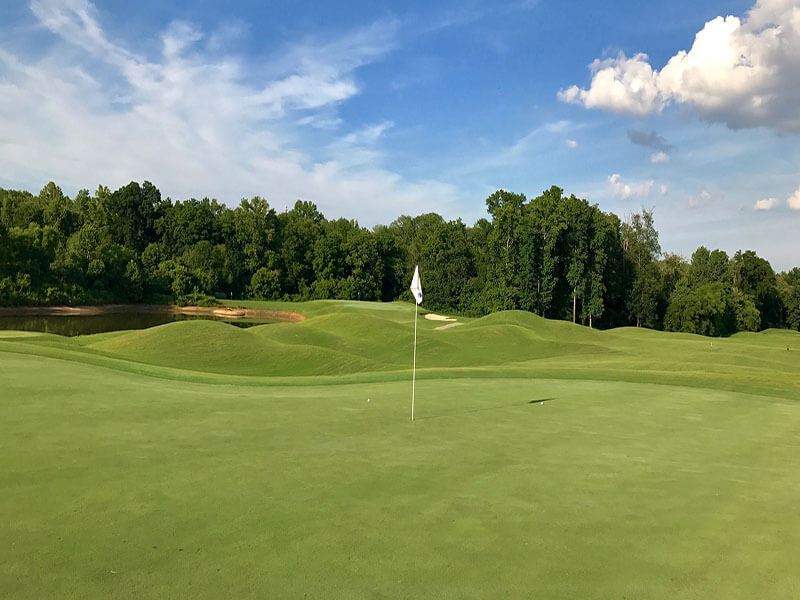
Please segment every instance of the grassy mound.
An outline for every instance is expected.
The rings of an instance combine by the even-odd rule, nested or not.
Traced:
[[[334,344],[328,345],[311,344],[302,339],[286,342],[263,334],[264,328],[273,327],[280,332],[287,324],[251,329],[244,329],[218,322],[197,320],[176,322],[148,329],[133,331],[86,345],[89,349],[128,360],[187,370],[236,375],[324,375],[373,370],[378,365],[368,359],[360,359],[352,354],[337,350]]]
[[[668,333],[634,328],[599,331],[561,321],[551,321],[526,312],[505,311],[477,319],[461,319],[463,326],[438,331],[439,322],[418,319],[418,374],[422,377],[553,377],[676,384],[775,395],[789,393],[800,399],[800,333],[785,331],[742,333],[726,339],[712,339],[696,335]],[[409,375],[413,342],[413,304],[316,301],[294,305],[283,303],[248,303],[255,308],[295,309],[308,317],[301,323],[280,323],[242,329],[216,321],[183,321],[143,330],[117,332],[67,339],[49,335],[30,335],[18,339],[0,338],[0,343],[31,353],[96,363],[104,357],[120,368],[131,369],[130,364],[149,365],[151,374],[209,381],[209,375],[269,378],[278,384],[293,378],[326,377],[358,382],[359,378],[404,379]]]
[[[406,305],[392,304],[378,310],[363,303],[315,303],[310,318],[300,323],[281,323],[243,329],[212,321],[186,321],[110,336],[104,334],[95,341],[91,335],[78,342],[88,349],[118,358],[181,369],[237,375],[272,376],[333,375],[347,373],[407,370],[413,341],[413,318]],[[418,353],[425,359],[420,368],[458,368],[491,365],[501,366],[557,356],[605,353],[611,351],[599,343],[598,332],[566,323],[553,322],[522,312],[515,311],[488,316],[451,330],[435,331],[438,324],[419,319],[419,327],[425,334],[418,337]]]

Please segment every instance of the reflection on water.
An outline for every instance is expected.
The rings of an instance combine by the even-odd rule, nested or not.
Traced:
[[[83,335],[130,329],[143,329],[176,321],[195,319],[200,319],[220,321],[239,327],[250,327],[271,322],[266,320],[234,320],[205,315],[161,314],[125,312],[101,315],[83,316],[0,316],[0,330],[17,330],[43,332],[67,336]]]

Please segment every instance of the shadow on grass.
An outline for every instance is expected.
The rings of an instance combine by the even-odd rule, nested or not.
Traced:
[[[417,417],[416,420],[428,420],[446,417],[458,416],[472,413],[503,409],[527,405],[541,404],[555,400],[555,398],[543,398],[527,401],[529,402],[499,405],[447,412],[434,415]]]

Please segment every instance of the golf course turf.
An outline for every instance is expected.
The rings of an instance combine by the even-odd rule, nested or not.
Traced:
[[[75,337],[0,331],[0,598],[800,598],[800,510],[800,333],[772,330],[717,339],[626,328],[602,332],[521,312],[497,313],[444,331],[420,317],[415,422],[409,420],[414,305],[322,301],[298,304],[250,303],[267,308],[296,310],[308,319],[241,329],[217,321],[184,321],[148,329]]]

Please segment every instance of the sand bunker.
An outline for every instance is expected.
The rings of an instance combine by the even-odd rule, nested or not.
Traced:
[[[455,318],[437,314],[433,313],[428,313],[424,315],[424,319],[435,321],[456,321]]]
[[[428,313],[424,315],[424,319],[435,321],[445,321],[450,323],[433,328],[436,330],[443,330],[458,326],[463,325],[463,323],[457,321],[456,318],[438,314],[432,313]]]
[[[461,322],[453,322],[433,328],[436,330],[443,330],[459,326],[465,324]]]

